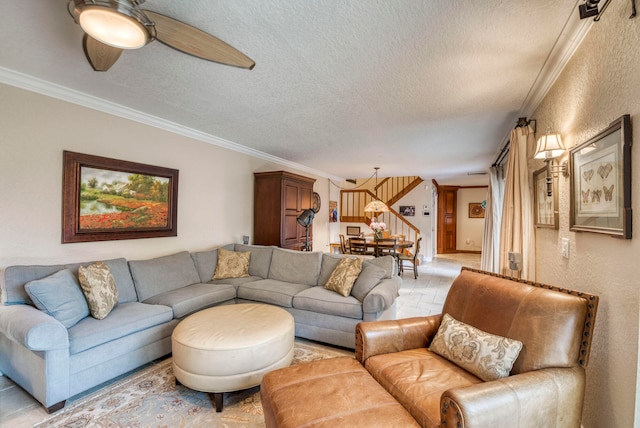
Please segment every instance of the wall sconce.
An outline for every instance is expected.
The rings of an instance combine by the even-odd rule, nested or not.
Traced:
[[[543,159],[547,166],[546,180],[547,188],[547,195],[552,197],[552,190],[553,178],[557,178],[560,173],[565,177],[569,176],[567,165],[567,161],[565,161],[560,165],[554,165],[554,158],[562,155],[566,150],[562,142],[560,134],[551,134],[548,132],[539,138],[537,142],[536,152],[534,156],[535,159]]]

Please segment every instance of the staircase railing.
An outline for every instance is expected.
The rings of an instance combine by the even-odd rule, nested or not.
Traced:
[[[389,205],[392,205],[396,203],[424,181],[418,176],[402,176],[400,177],[393,177],[385,178],[374,187],[374,191],[376,191],[380,199]]]
[[[415,241],[419,236],[420,230],[397,211],[389,206],[397,202],[404,196],[424,181],[420,177],[414,176],[408,177],[397,177],[385,178],[379,183],[375,189],[378,195],[378,199],[384,201],[390,208],[390,212],[386,213],[378,213],[377,220],[385,223],[392,235],[398,235],[407,240]],[[341,190],[340,217],[340,222],[363,223],[368,226],[371,222],[373,213],[365,213],[364,210],[365,205],[377,197],[376,195],[368,189],[358,189],[354,190]]]
[[[387,226],[387,230],[391,233],[392,236],[400,236],[402,239],[415,242],[420,235],[420,231],[417,227],[407,220],[397,211],[390,207],[390,211],[385,213],[379,213],[376,220],[384,222]],[[371,221],[371,218],[364,222],[369,225]]]

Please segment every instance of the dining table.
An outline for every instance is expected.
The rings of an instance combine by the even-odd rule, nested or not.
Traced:
[[[387,241],[378,242],[372,237],[365,237],[365,241],[367,249],[371,249],[375,254],[376,247],[379,249],[389,249],[393,248],[393,242]],[[414,241],[404,240],[399,239],[395,241],[396,252],[402,253],[404,249],[410,248],[414,245]]]
[[[396,239],[396,248],[399,252],[403,252],[404,249],[412,248],[415,242],[411,241],[402,239]],[[376,242],[373,235],[365,235],[364,237],[367,249],[372,250],[372,253],[375,252]],[[341,247],[341,243],[330,243],[330,253],[340,253]],[[383,242],[379,243],[379,247],[385,248],[392,248],[393,244],[389,242]]]

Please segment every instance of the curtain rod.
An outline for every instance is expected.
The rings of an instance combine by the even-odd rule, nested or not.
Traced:
[[[510,141],[508,139],[504,146],[499,153],[495,161],[491,166],[496,167],[502,164],[509,151]],[[515,127],[513,128],[515,129],[533,124],[534,134],[536,131],[536,127],[537,123],[536,119],[528,119],[525,117],[519,117]]]

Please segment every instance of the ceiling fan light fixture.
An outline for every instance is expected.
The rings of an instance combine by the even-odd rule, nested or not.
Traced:
[[[149,35],[145,28],[136,20],[132,18],[115,11],[99,7],[90,7],[84,9],[80,14],[79,19],[79,23],[85,32],[95,39],[111,46],[123,49],[135,49],[143,47],[148,41]]]
[[[154,35],[149,31],[153,31],[153,25],[144,14],[131,3],[126,1],[102,0],[70,0],[68,9],[76,21],[88,35],[97,40],[110,46],[122,49],[137,49],[146,45]]]
[[[68,0],[67,7],[69,13],[76,23],[84,29],[83,46],[84,54],[95,71],[107,71],[118,59],[123,50],[140,48],[156,39],[166,45],[179,51],[201,59],[251,70],[256,65],[252,59],[224,41],[204,31],[173,18],[150,10],[144,10],[139,7],[146,0]]]

